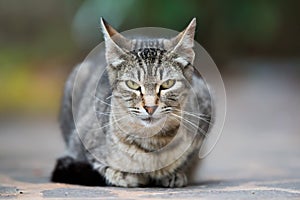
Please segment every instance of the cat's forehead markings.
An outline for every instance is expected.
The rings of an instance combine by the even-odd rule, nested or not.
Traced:
[[[146,80],[144,81],[150,84],[156,84],[157,82],[156,77],[154,76],[147,76]]]
[[[162,57],[166,51],[166,50],[161,49],[157,48],[144,48],[142,49],[136,49],[130,52],[135,56],[135,57],[137,60],[140,67],[144,72],[148,76],[156,75],[157,71],[157,68],[159,68],[161,64]]]
[[[149,60],[157,58],[161,58],[161,57],[166,51],[166,50],[158,48],[141,48],[139,49],[135,49],[132,51],[131,51],[135,56],[144,60]]]
[[[163,39],[135,39],[137,40],[133,40],[133,49],[137,49],[152,48],[157,48],[164,49],[164,46]]]

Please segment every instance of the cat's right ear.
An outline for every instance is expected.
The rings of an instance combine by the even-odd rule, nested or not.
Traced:
[[[179,60],[191,63],[193,63],[195,55],[195,53],[193,49],[194,43],[194,39],[196,24],[196,18],[193,18],[187,27],[175,37],[170,40],[169,49],[170,47],[171,51],[179,56]]]
[[[126,57],[126,49],[130,49],[131,43],[131,41],[127,39],[119,33],[111,26],[101,17],[100,22],[101,20],[101,25],[102,31],[104,35],[105,44],[105,48],[106,52],[105,53],[106,60],[108,65],[115,67],[117,66],[123,62],[125,57]]]

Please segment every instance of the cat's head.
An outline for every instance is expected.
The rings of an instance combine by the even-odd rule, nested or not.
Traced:
[[[107,68],[110,83],[112,87],[114,97],[123,108],[127,109],[127,112],[139,122],[146,124],[152,124],[173,114],[178,112],[184,104],[188,94],[193,74],[193,68],[192,64],[194,59],[195,54],[193,50],[196,21],[194,18],[186,28],[174,38],[168,39],[128,39],[123,36],[114,29],[101,18],[101,23],[105,41]]]

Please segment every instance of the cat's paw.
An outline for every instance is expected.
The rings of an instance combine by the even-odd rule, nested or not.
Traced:
[[[145,185],[148,183],[148,179],[145,177],[141,175],[118,171],[111,168],[107,168],[105,173],[105,177],[108,183],[115,186],[126,187],[137,187]]]
[[[164,187],[168,187],[172,188],[177,187],[183,187],[187,185],[187,178],[185,174],[180,172],[176,172],[178,173],[175,173],[160,180],[160,184]]]

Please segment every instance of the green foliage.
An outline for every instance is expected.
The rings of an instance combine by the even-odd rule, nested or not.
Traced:
[[[197,17],[197,33],[196,38],[211,54],[216,61],[225,61],[240,56],[264,56],[281,55],[296,56],[300,53],[299,38],[300,32],[298,20],[300,16],[298,9],[300,5],[300,1],[258,0],[249,1],[237,0],[147,0],[71,0],[62,1],[58,0],[46,1],[31,0],[27,2],[12,0],[10,1],[0,1],[0,24],[1,28],[0,35],[0,111],[21,108],[32,110],[33,108],[51,110],[57,106],[64,77],[57,74],[65,75],[74,64],[80,62],[88,52],[102,40],[102,36],[99,24],[101,15],[116,28],[121,31],[139,27],[151,26],[164,27],[181,31],[193,17]],[[50,74],[48,70],[55,72]]]

